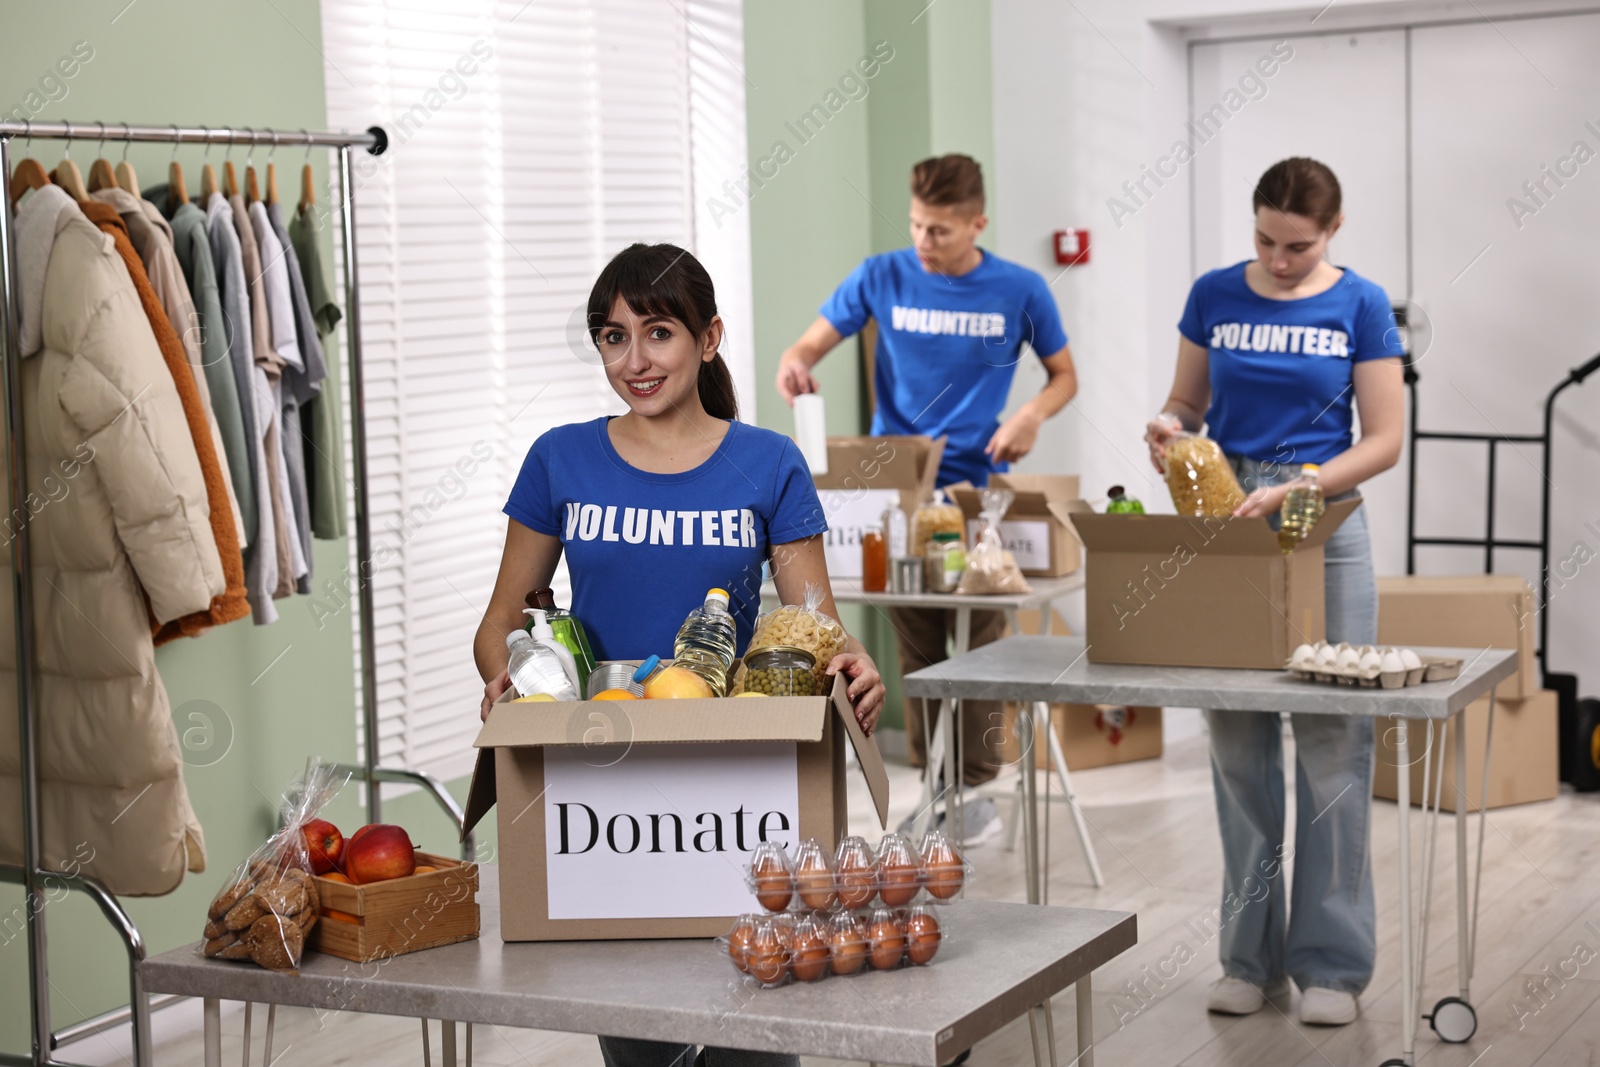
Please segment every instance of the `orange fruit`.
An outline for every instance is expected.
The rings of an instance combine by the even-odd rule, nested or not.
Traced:
[[[360,925],[360,917],[351,913],[335,909],[326,909],[322,911],[322,918],[325,919]]]
[[[422,874],[437,871],[439,868],[433,866],[424,865],[415,867],[413,874]]]
[[[625,689],[614,688],[603,691],[590,699],[600,701],[609,701],[632,700],[639,699],[636,695]]]
[[[337,871],[333,871],[326,874],[317,876],[327,880],[343,884],[353,884],[347,876]]]

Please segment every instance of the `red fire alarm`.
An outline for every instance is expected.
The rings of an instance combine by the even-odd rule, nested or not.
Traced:
[[[1056,231],[1054,235],[1056,263],[1062,265],[1081,265],[1089,263],[1090,253],[1090,235],[1087,229],[1068,229],[1060,231]]]

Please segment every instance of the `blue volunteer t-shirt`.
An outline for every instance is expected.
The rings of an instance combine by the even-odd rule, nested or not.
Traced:
[[[860,331],[869,317],[877,321],[878,343],[874,373],[877,405],[871,429],[872,434],[948,436],[937,482],[940,487],[963,479],[984,487],[991,472],[1007,470],[1007,464],[993,462],[983,451],[997,428],[1025,341],[1040,358],[1058,353],[1068,342],[1053,298],[1042,276],[984,250],[981,265],[964,275],[952,277],[924,271],[914,249],[907,248],[867,258],[834,292],[819,312],[845,337]]]
[[[741,652],[748,642],[759,605],[763,563],[773,547],[827,531],[827,524],[809,471],[795,443],[782,435],[734,421],[714,454],[695,469],[675,474],[650,473],[629,465],[613,448],[604,418],[562,426],[540,435],[528,453],[503,512],[533,530],[561,539],[572,582],[574,613],[583,623],[599,660],[671,657],[676,634],[690,610],[701,605],[709,588],[728,590]]]
[[[1340,281],[1322,293],[1300,299],[1274,300],[1255,293],[1244,279],[1247,261],[1206,273],[1193,284],[1179,327],[1182,336],[1208,350],[1212,404],[1206,415],[1207,430],[1227,454],[1283,463],[1323,463],[1350,448],[1353,438],[1352,368],[1357,362],[1404,355],[1389,300],[1382,287],[1345,267]]]

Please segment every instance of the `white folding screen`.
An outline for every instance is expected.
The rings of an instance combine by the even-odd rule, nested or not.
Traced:
[[[589,288],[607,258],[632,241],[669,241],[697,251],[713,274],[731,337],[726,351],[741,386],[751,382],[750,282],[747,219],[727,220],[703,249],[696,243],[695,183],[734,177],[744,158],[744,106],[738,0],[526,0],[324,0],[322,11],[329,122],[334,129],[384,125],[392,140],[385,156],[358,160],[356,186],[370,505],[374,547],[375,649],[380,716],[380,762],[453,778],[470,771],[480,681],[472,664],[471,641],[494,582],[506,521],[499,510],[533,439],[553,426],[625,410],[582,342],[582,312]]]

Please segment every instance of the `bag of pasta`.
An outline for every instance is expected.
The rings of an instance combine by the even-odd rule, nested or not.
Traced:
[[[1178,515],[1195,517],[1229,517],[1245,501],[1245,495],[1221,448],[1214,440],[1199,434],[1179,433],[1168,445],[1164,459],[1166,480]]]
[[[785,605],[759,616],[745,656],[746,660],[761,649],[775,647],[798,647],[812,654],[815,661],[814,671],[819,695],[831,692],[831,681],[827,675],[827,667],[834,657],[844,650],[847,636],[841,623],[819,610],[825,593],[822,588],[812,583],[806,583],[802,605]],[[741,665],[731,690],[735,693],[743,691],[745,668]]]
[[[960,594],[989,595],[1032,592],[1031,588],[1024,578],[1012,552],[1005,549],[1000,523],[1015,497],[1011,489],[987,488],[979,491],[981,525],[976,545],[968,552],[966,568],[963,572],[956,592]]]
[[[232,873],[209,907],[201,952],[208,957],[251,961],[270,970],[296,973],[309,935],[320,914],[320,902],[305,841],[304,828],[339,791],[350,776],[313,757],[302,777],[289,784],[281,803],[282,827]]]
[[[928,543],[936,533],[947,532],[957,533],[964,545],[966,539],[964,515],[960,507],[948,501],[942,489],[935,491],[932,501],[918,506],[913,516],[910,543],[908,547],[911,556],[924,557]]]

